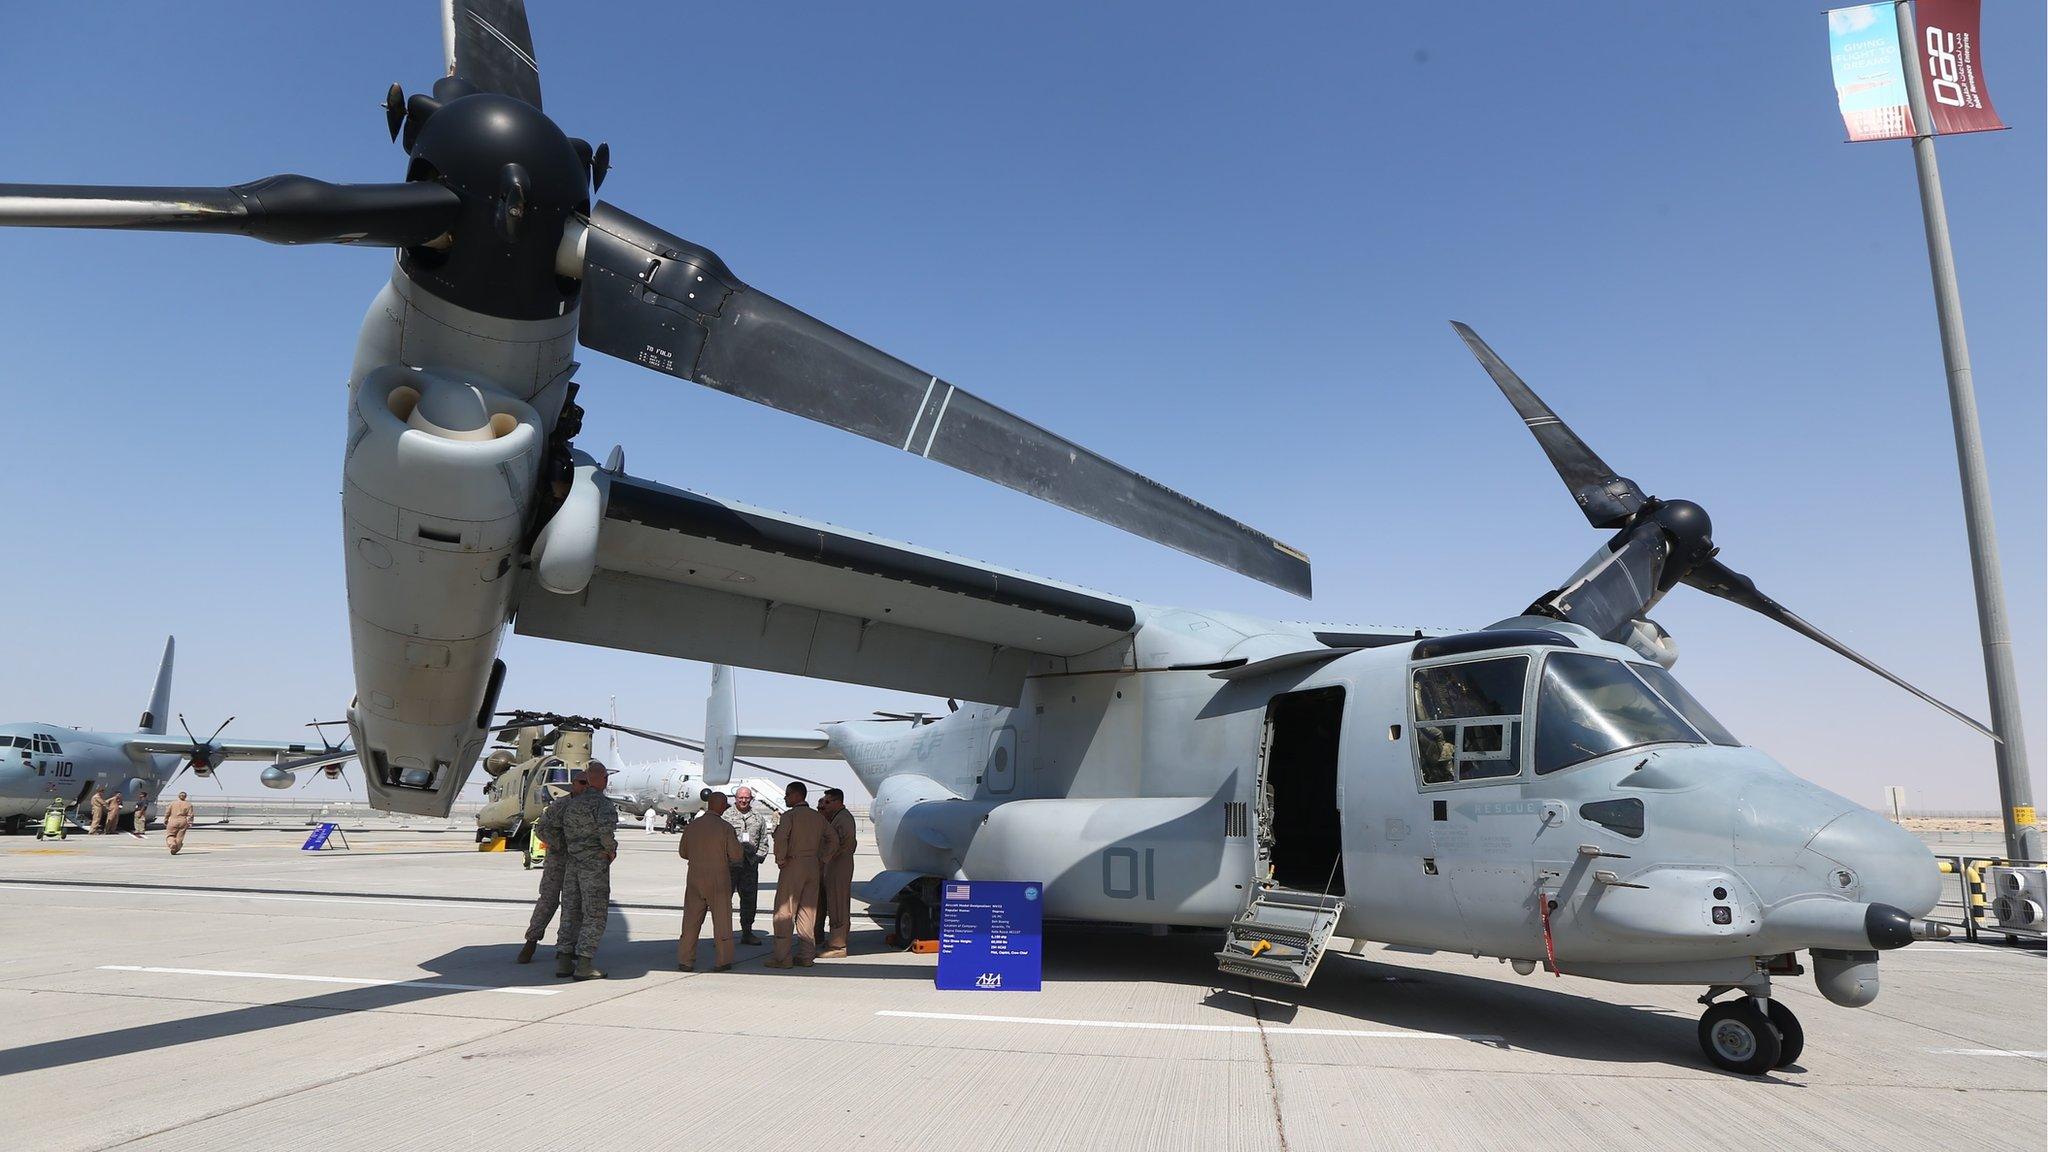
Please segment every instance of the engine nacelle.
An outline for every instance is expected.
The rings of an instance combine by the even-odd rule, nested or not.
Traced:
[[[495,779],[501,776],[512,768],[517,761],[510,750],[501,749],[494,752],[483,761],[483,769],[490,778]]]
[[[290,789],[296,782],[296,777],[294,772],[276,766],[272,766],[265,769],[260,775],[260,782],[266,787],[279,790]]]
[[[479,713],[495,707],[497,646],[511,607],[519,548],[533,504],[546,439],[540,418],[530,406],[489,386],[469,383],[438,371],[385,365],[368,370],[353,395],[343,498],[348,592],[358,697],[350,722],[374,804],[381,808],[443,816],[487,738]]]

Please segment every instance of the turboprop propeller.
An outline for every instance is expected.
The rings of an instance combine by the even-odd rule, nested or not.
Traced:
[[[1668,637],[1645,614],[1672,588],[1682,583],[1755,611],[1867,669],[1992,739],[1999,739],[1987,726],[1899,677],[1834,638],[1758,590],[1752,580],[1723,563],[1712,537],[1712,522],[1704,508],[1692,501],[1651,497],[1633,480],[1619,475],[1572,430],[1468,325],[1453,321],[1453,327],[1521,417],[1592,526],[1615,533],[1563,586],[1541,597],[1527,612],[1581,624],[1605,639],[1630,644],[1654,659],[1667,652]]]
[[[209,737],[203,741],[196,738],[181,712],[178,720],[190,743],[190,748],[185,755],[185,761],[166,783],[173,781],[188,768],[197,776],[212,779],[225,792],[225,788],[212,771],[217,767],[216,742],[224,730],[235,718],[231,716],[221,722]]]
[[[402,183],[336,184],[293,173],[226,187],[119,187],[0,184],[0,225],[237,233],[280,244],[330,243],[399,249],[403,273],[448,303],[515,322],[578,314],[578,338],[585,347],[943,463],[1306,597],[1312,588],[1305,554],[855,338],[743,281],[711,250],[592,197],[612,165],[609,146],[569,137],[542,110],[538,71],[523,3],[465,2],[444,9],[450,71],[422,95],[391,86],[381,103],[386,128],[409,156]]]

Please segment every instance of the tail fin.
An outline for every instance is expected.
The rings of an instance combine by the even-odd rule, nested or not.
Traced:
[[[143,712],[137,726],[139,733],[166,734],[169,716],[172,679],[175,648],[175,636],[167,638],[159,670],[147,710]]]
[[[732,670],[725,665],[714,665],[706,708],[703,761],[704,784],[714,787],[728,784],[732,773],[737,724],[736,703]]]

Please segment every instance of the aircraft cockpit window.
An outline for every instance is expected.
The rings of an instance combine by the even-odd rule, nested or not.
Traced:
[[[1727,746],[1740,746],[1741,742],[1701,705],[1676,679],[1668,670],[1656,665],[1633,665],[1634,671],[1668,702],[1681,713],[1686,720],[1712,743]]]
[[[571,770],[565,765],[557,761],[547,766],[545,770],[544,783],[566,786],[571,782]]]
[[[1628,748],[1661,743],[1706,743],[1672,706],[1651,691],[1623,662],[1586,653],[1552,653],[1545,662],[1539,690],[1535,739],[1535,773],[1544,774]]]
[[[1413,706],[1418,763],[1423,785],[1434,785],[1514,777],[1520,774],[1522,717],[1528,656],[1511,657],[1422,667],[1413,672]]]

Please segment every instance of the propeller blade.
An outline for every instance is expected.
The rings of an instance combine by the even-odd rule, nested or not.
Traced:
[[[1453,320],[1453,328],[1519,414],[1593,526],[1600,528],[1617,528],[1648,500],[1640,488],[1631,480],[1619,476],[1563,422],[1469,326]]]
[[[425,244],[451,229],[462,206],[458,194],[438,184],[420,181],[397,184],[336,184],[287,173],[225,188],[0,184],[0,226],[114,229],[239,234],[278,244],[336,243],[383,247],[407,247]]]
[[[232,721],[235,717],[231,715],[218,726],[206,743],[210,747]]]
[[[1764,615],[1876,674],[1995,741],[2000,739],[1989,727],[1913,685],[1838,641],[1758,590],[1750,578],[1733,570],[1718,559],[1711,559],[1697,565],[1681,579],[1689,585]]]
[[[1304,553],[870,346],[738,280],[715,254],[601,202],[585,233],[580,341],[592,349],[932,459],[1305,597],[1311,590],[1310,564]]]
[[[196,747],[200,744],[199,743],[189,727],[183,714],[179,713],[177,716],[178,721],[185,732],[190,742]]]
[[[442,27],[447,75],[461,79],[481,90],[515,97],[539,109],[542,104],[537,64],[523,0],[441,0]]]
[[[1670,547],[1659,526],[1648,522],[1629,532],[1618,546],[1603,547],[1557,592],[1544,598],[1559,617],[1586,627],[1603,638],[1620,641],[1627,636],[1635,619],[1650,609],[1660,597],[1659,582]]]

